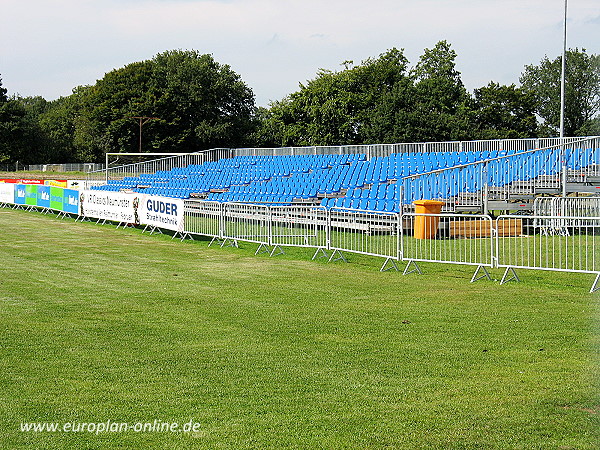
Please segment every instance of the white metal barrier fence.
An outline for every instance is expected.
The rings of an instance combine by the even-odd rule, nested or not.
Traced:
[[[224,243],[229,242],[233,245],[237,246],[237,241],[243,241],[257,243],[263,246],[270,244],[270,211],[268,206],[252,204],[232,203],[225,203],[223,207],[223,235]],[[259,247],[258,253],[261,247]]]
[[[597,290],[600,277],[600,217],[588,218],[583,222],[581,217],[557,216],[521,216],[522,226],[522,232],[520,236],[509,239],[497,239],[496,243],[497,266],[506,268],[501,284],[508,280],[508,275],[512,272],[512,277],[518,279],[513,269],[517,268],[598,274],[590,292]],[[497,222],[505,220],[510,216],[499,216]],[[562,227],[558,232],[555,227]]]
[[[224,203],[203,201],[185,201],[184,207],[185,215],[185,226],[186,232],[190,234],[201,235],[213,238],[213,240],[222,240],[224,232],[223,227],[223,221],[224,217],[223,210]]]
[[[402,215],[402,236],[400,246],[401,258],[409,262],[404,272],[409,274],[410,265],[414,266],[413,271],[421,272],[416,262],[432,262],[479,266],[471,281],[476,281],[480,269],[484,272],[483,276],[490,278],[486,268],[494,266],[494,237],[497,231],[491,218],[485,215],[443,214],[423,214],[407,213]]]
[[[260,244],[257,253],[262,250],[274,255],[278,247],[309,247],[318,249],[313,258],[320,252],[329,257],[329,261],[344,259],[342,251],[386,258],[382,272],[388,264],[397,269],[396,261],[408,261],[404,274],[408,273],[411,265],[420,273],[417,262],[432,262],[478,266],[471,281],[490,277],[487,268],[506,268],[500,284],[514,279],[519,280],[514,269],[528,269],[597,274],[590,293],[600,289],[600,216],[530,215],[504,215],[492,220],[488,215],[448,214],[385,213],[337,208],[329,209],[307,205],[287,206],[273,206],[188,200],[185,204],[184,235],[199,235],[211,237],[223,245],[228,242],[236,247],[239,240]],[[10,207],[15,206],[9,201],[3,201],[1,206]],[[325,251],[333,251],[330,257]]]
[[[282,247],[304,247],[315,248],[322,251],[327,249],[329,240],[328,213],[326,208],[313,206],[270,206],[270,238],[269,245],[273,247],[271,251],[271,255],[275,254],[276,250]]]
[[[408,263],[403,273],[421,272],[417,262],[429,262],[477,266],[471,282],[484,278],[491,279],[487,268],[506,268],[501,284],[518,278],[514,269],[535,269],[598,274],[590,292],[600,289],[600,217],[540,216],[509,215],[501,216],[494,220],[488,215],[448,214],[384,213],[337,208],[329,209],[310,206],[269,206],[249,204],[188,201],[185,208],[186,233],[208,236],[223,243],[229,242],[234,246],[239,241],[259,243],[256,253],[269,252],[272,257],[278,248],[289,246],[317,248],[314,259],[319,252],[331,261],[346,260],[342,252],[347,252],[385,258],[381,271],[391,268],[397,269],[396,262],[402,260]]]
[[[342,252],[343,251],[387,258],[381,270],[384,270],[388,262],[392,264],[392,267],[397,268],[395,264],[399,257],[398,245],[399,241],[399,214],[390,213],[332,208],[329,214],[329,229],[330,241],[329,250],[333,250],[330,260],[346,260]]]

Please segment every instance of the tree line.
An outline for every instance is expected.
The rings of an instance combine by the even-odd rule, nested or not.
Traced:
[[[560,85],[561,57],[526,66],[520,77],[520,85],[502,85],[492,82],[470,93],[465,89],[455,63],[457,55],[447,41],[440,41],[432,49],[426,49],[413,67],[400,49],[394,48],[358,64],[346,60],[339,71],[321,70],[295,92],[265,107],[256,107],[252,90],[230,66],[216,62],[212,56],[194,51],[175,50],[161,53],[147,61],[135,62],[110,72],[93,85],[75,87],[71,95],[50,102],[41,97],[8,96],[0,78],[0,163],[20,162],[24,164],[103,161],[106,152],[130,152],[138,150],[139,117],[148,118],[143,127],[143,152],[189,152],[218,147],[267,147],[321,145],[340,145],[557,136],[560,117]],[[585,49],[571,49],[567,53],[565,136],[600,135],[600,56],[587,53]]]

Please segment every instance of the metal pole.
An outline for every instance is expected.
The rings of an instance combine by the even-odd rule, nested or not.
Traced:
[[[567,38],[567,0],[565,0],[564,9],[563,44],[562,60],[561,79],[561,100],[560,123],[560,139],[564,138],[564,124],[565,102],[565,83],[566,61],[566,50],[567,46],[566,42]]]
[[[151,120],[160,120],[160,119],[156,117],[140,116],[131,116],[127,118],[134,119],[138,119],[139,121],[139,147],[138,152],[141,153],[142,151],[142,128],[144,124]]]
[[[565,99],[565,84],[566,62],[566,50],[567,46],[566,42],[567,38],[567,0],[565,0],[564,6],[563,41],[562,63],[561,74],[561,100],[560,123],[561,159],[562,157],[562,196],[566,198],[567,167],[566,154],[564,139]]]
[[[142,150],[142,134],[143,118],[140,117],[139,120],[139,150],[138,150],[141,154]]]

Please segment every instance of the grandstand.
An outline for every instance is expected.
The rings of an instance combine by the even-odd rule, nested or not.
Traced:
[[[243,155],[147,173],[108,180],[104,184],[91,187],[96,190],[135,192],[182,199],[194,198],[207,201],[277,205],[307,204],[381,212],[401,212],[411,207],[413,201],[423,199],[441,200],[445,203],[444,211],[487,212],[491,210],[533,210],[534,201],[539,195],[599,192],[600,184],[600,146],[598,137],[571,142],[568,149],[560,145],[538,149],[513,149],[428,151],[393,153],[383,156],[372,156],[366,153],[349,153],[325,154],[273,155]]]

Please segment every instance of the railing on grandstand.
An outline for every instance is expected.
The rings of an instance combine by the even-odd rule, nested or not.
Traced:
[[[569,144],[582,138],[567,137],[569,138],[548,138],[512,139],[469,141],[434,142],[383,144],[334,146],[291,147],[271,148],[241,148],[233,150],[232,156],[283,155],[288,156],[315,154],[348,154],[361,153],[366,154],[368,160],[375,157],[382,157],[397,153],[437,152],[454,151],[523,151],[537,149],[563,144]]]
[[[396,153],[406,153],[460,151],[522,151],[543,148],[558,145],[562,142],[569,144],[581,138],[566,138],[562,141],[558,138],[535,138],[531,139],[517,139],[466,141],[383,144],[334,146],[285,147],[275,148],[245,148],[229,149],[217,148],[189,154],[189,155],[204,154],[204,161],[216,161],[220,159],[238,156],[284,156],[334,154],[352,154],[361,153],[367,155],[368,160],[377,157],[384,157]],[[125,174],[132,174],[136,176],[142,173],[151,173],[152,166],[145,165],[154,161],[144,162],[142,167],[136,169],[135,163],[114,165],[116,161],[108,162],[106,170],[94,171],[90,174],[90,180],[102,180],[117,179]],[[181,167],[182,162],[176,156],[159,158],[155,160],[156,170],[169,170],[175,167]],[[120,154],[109,154],[116,157]]]
[[[452,212],[460,210],[478,210],[486,213],[494,207],[492,202],[505,202],[531,200],[537,195],[543,193],[564,194],[567,183],[584,183],[591,179],[600,175],[600,138],[572,139],[568,148],[563,144],[529,150],[509,152],[505,155],[405,177],[402,179],[403,203],[409,206],[414,200],[425,199],[445,201],[444,211]]]
[[[192,164],[202,164],[206,162],[215,161],[222,159],[230,158],[232,150],[228,149],[218,148],[193,153],[175,154],[143,153],[107,153],[105,168],[101,170],[90,171],[87,176],[88,182],[99,184],[105,183],[111,180],[120,180],[126,177],[137,177],[143,174],[149,174],[161,171],[168,171],[178,167],[185,167]],[[124,164],[128,157],[130,162]],[[138,160],[152,158],[144,161]]]

